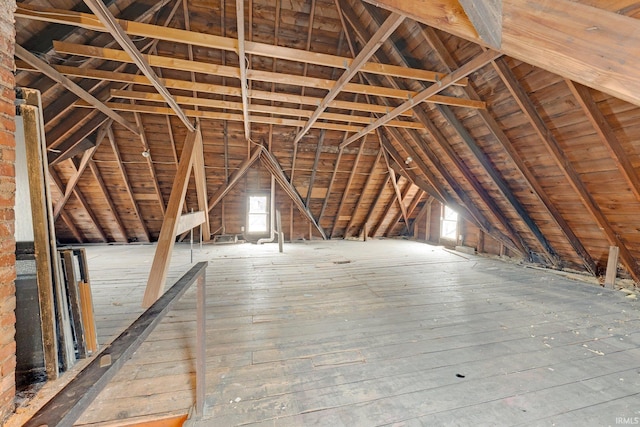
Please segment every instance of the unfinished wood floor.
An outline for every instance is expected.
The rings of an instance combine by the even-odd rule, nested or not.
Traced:
[[[211,262],[207,271],[207,418],[195,425],[208,426],[338,426],[531,425],[615,425],[640,416],[640,306],[622,294],[541,271],[486,258],[452,253],[437,247],[409,241],[387,240],[363,242],[335,241],[285,245],[285,254],[277,254],[277,245],[205,246],[194,258]],[[119,420],[157,414],[187,412],[194,399],[195,286],[180,301],[80,419],[78,425],[115,425]],[[104,343],[138,312],[153,247],[139,246],[118,258],[118,247],[89,247],[100,338]],[[173,278],[189,267],[188,247],[179,246],[174,255]],[[130,273],[122,278],[117,271],[125,262]]]

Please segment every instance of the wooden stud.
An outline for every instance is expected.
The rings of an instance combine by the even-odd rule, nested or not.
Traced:
[[[617,276],[617,269],[619,252],[619,248],[616,246],[610,246],[609,250],[609,254],[607,263],[605,281],[603,286],[610,289],[614,289],[615,285],[615,281]]]
[[[195,151],[201,142],[201,134],[199,129],[194,132],[189,132],[184,143],[178,168],[173,184],[166,213],[163,222],[142,303],[143,307],[149,307],[161,296],[163,292],[175,239],[178,220],[184,201],[195,155]]]

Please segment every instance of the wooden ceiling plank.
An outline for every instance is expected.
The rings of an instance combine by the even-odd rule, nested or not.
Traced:
[[[179,165],[174,179],[167,209],[162,225],[142,303],[142,307],[149,308],[163,293],[176,236],[178,224],[185,198],[195,156],[198,145],[202,143],[202,137],[199,127],[192,132],[188,132],[181,153]]]
[[[349,237],[348,235],[349,231],[353,226],[358,212],[360,208],[365,197],[368,193],[369,188],[373,179],[375,170],[382,157],[382,148],[381,146],[375,159],[373,162],[370,170],[362,190],[359,196],[355,206],[348,224],[345,230],[345,238]],[[365,228],[364,227],[365,222],[359,229]]]
[[[330,234],[330,238],[334,237],[341,213],[350,188],[356,173],[357,168],[363,152],[365,143],[366,137],[363,137],[357,152],[356,158],[351,168],[351,170],[337,210],[332,229]]]
[[[576,99],[604,145],[607,149],[623,177],[636,198],[640,202],[640,181],[634,167],[631,162],[620,141],[617,137],[610,124],[596,103],[587,87],[569,80],[564,80]]]
[[[72,81],[60,73],[54,68],[16,43],[15,48],[15,55],[32,66],[36,68],[53,80],[60,84],[80,98],[89,103],[106,115],[122,125],[135,134],[138,134],[138,130],[135,126],[111,109],[107,107],[99,100]]]
[[[550,198],[504,132],[488,110],[484,109],[477,112],[496,140],[500,142],[510,159],[523,176],[530,189],[544,206],[576,253],[581,259],[587,271],[594,275],[598,274],[598,269],[595,262]],[[446,69],[450,71],[460,66],[446,48],[433,28],[419,26],[420,33],[430,45]],[[472,82],[463,89],[469,98],[479,100],[480,98]],[[495,69],[497,63],[504,61],[502,58],[492,63]]]
[[[125,227],[119,214],[118,215],[118,210],[114,202],[109,193],[107,186],[104,181],[98,167],[92,159],[89,163],[89,167],[95,179],[99,186],[108,205],[120,233],[122,237],[122,242],[127,244],[128,240],[128,235]]]
[[[122,20],[116,20],[129,36],[144,37],[178,43],[186,43],[190,45],[232,52],[237,52],[237,39],[224,37],[138,22]],[[249,54],[316,65],[346,69],[351,68],[353,59],[304,50],[275,45],[271,45],[247,40],[245,44],[245,52]],[[108,31],[95,15],[70,11],[26,5],[21,3],[15,13],[16,18],[31,19],[81,27],[97,31]],[[435,82],[443,78],[444,74],[426,70],[402,67],[386,64],[367,63],[362,66],[362,72]],[[461,79],[456,85],[466,85],[466,79]]]
[[[637,19],[590,5],[568,0],[559,0],[544,2],[536,2],[529,0],[503,0],[502,11],[503,15],[501,51],[507,55],[640,106],[640,57],[637,53],[637,47],[640,43],[640,23]],[[364,0],[370,3],[397,13],[402,13],[415,20],[479,44],[484,44],[475,31],[471,23],[461,10],[458,0],[438,0],[439,6],[424,7],[422,0]],[[451,19],[443,19],[443,12]]]
[[[635,259],[616,231],[615,231],[591,194],[586,188],[579,175],[562,149],[560,145],[540,115],[526,92],[510,69],[504,66],[500,66],[496,68],[502,80],[525,115],[541,141],[546,147],[554,160],[598,226],[606,236],[611,246],[618,246],[623,263],[631,276],[636,283],[640,283],[640,269]]]
[[[364,47],[352,61],[349,67],[340,77],[331,88],[328,93],[318,106],[302,129],[297,135],[294,140],[294,144],[298,143],[311,127],[321,114],[356,74],[367,61],[374,55],[376,51],[397,28],[403,21],[405,17],[395,14],[391,14],[368,41]]]
[[[509,247],[513,248],[518,252],[522,252],[521,248],[514,244],[512,240],[491,224],[477,207],[466,192],[460,186],[456,179],[452,177],[448,169],[443,166],[435,155],[416,132],[408,131],[409,136],[427,157],[430,162],[465,206],[460,205],[444,191],[434,192],[431,188],[438,189],[437,180],[430,171],[429,167],[423,162],[421,158],[405,140],[397,129],[386,127],[385,130],[389,132],[393,137],[414,160],[424,174],[432,183],[430,187],[426,182],[421,187],[442,202],[457,210],[466,216],[465,212],[469,215],[468,218],[482,229]],[[366,40],[368,36],[364,29],[365,28],[350,6],[343,3],[342,10],[351,22],[352,27],[356,33],[362,40]],[[364,7],[376,22],[381,22],[381,18],[375,13],[375,9]],[[396,50],[400,58],[404,58],[402,52],[393,42],[389,45]],[[395,149],[383,138],[383,142],[390,153]],[[404,164],[404,159],[398,157],[397,162],[401,168]],[[399,85],[392,79],[388,79],[393,88]],[[445,143],[444,139],[437,129],[434,129]],[[416,175],[407,168],[406,172],[411,175]],[[388,104],[389,100],[383,99],[382,102]],[[378,52],[378,56],[382,56],[382,52]],[[415,183],[418,177],[413,177]],[[370,80],[372,76],[365,76]],[[387,63],[388,58],[383,58]],[[512,237],[517,240],[517,236]]]
[[[152,66],[185,71],[191,71],[203,74],[222,77],[240,78],[240,72],[239,68],[208,63],[148,54],[143,54],[145,60]],[[335,80],[326,79],[251,69],[247,71],[247,79],[265,82],[330,90],[335,84]],[[82,45],[71,43],[54,41],[54,45],[58,53],[90,57],[120,62],[132,63],[133,61],[126,52],[114,49]],[[394,89],[382,86],[378,87],[353,83],[346,83],[342,90],[346,92],[376,95],[406,100],[420,95],[413,92]],[[462,77],[458,76],[450,82],[451,76],[446,76],[440,81],[443,87],[430,95],[434,95],[454,83]],[[462,107],[466,104],[473,106],[478,105],[467,100],[457,101]],[[84,73],[91,73],[89,69]],[[93,70],[94,74],[100,70]]]
[[[126,171],[124,166],[116,140],[111,127],[107,127],[107,136],[115,156],[120,174],[124,184],[125,189],[130,200],[135,215],[139,222],[147,243],[151,241],[149,230],[144,220],[135,197]]]
[[[173,109],[189,131],[194,132],[195,128],[189,121],[171,95],[155,73],[143,55],[133,43],[108,9],[101,0],[84,0],[85,3],[99,19],[108,31],[149,80],[160,94],[164,97],[168,105]]]
[[[434,84],[394,109],[345,141],[342,146],[347,145],[370,132],[385,124],[399,115],[399,114],[412,108],[431,96],[443,90],[452,84],[460,78],[465,77],[469,74],[476,71],[501,55],[498,51],[487,50],[474,58],[442,79],[439,83]]]
[[[81,233],[77,228],[74,223],[73,219],[66,213],[66,212],[62,211],[60,217],[71,232],[78,243],[82,244],[86,241]]]

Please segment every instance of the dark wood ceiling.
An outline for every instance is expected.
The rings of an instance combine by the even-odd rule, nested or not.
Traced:
[[[429,10],[414,9],[378,47],[368,46],[397,15],[362,0],[247,0],[243,8],[245,62],[239,63],[236,1],[166,0],[162,2],[110,0],[107,4],[159,77],[192,122],[197,119],[202,133],[207,196],[210,200],[240,172],[247,172],[208,214],[212,233],[240,233],[245,221],[246,193],[269,190],[271,172],[264,162],[247,163],[253,148],[260,144],[273,155],[310,214],[329,238],[348,238],[361,235],[366,222],[370,236],[402,235],[431,197],[456,209],[471,223],[525,258],[557,267],[568,266],[596,273],[604,267],[610,245],[620,246],[622,266],[637,280],[640,255],[640,156],[640,101],[632,95],[637,75],[607,76],[597,67],[607,67],[607,57],[588,70],[562,68],[569,58],[515,51],[513,29],[518,17],[508,6],[528,2],[504,0],[503,48],[512,53],[472,66],[494,50],[464,27],[459,1],[435,1]],[[158,237],[188,129],[81,1],[20,1],[16,17],[17,44],[27,53],[17,53],[17,85],[41,90],[57,219],[57,234],[60,241],[101,242],[155,241]],[[584,32],[597,32],[609,22],[625,24],[616,38],[628,57],[639,58],[638,45],[629,47],[627,30],[636,28],[637,2],[580,2],[577,13],[593,12],[594,27],[576,29],[570,13],[556,23],[567,32],[567,47]],[[288,238],[321,237],[281,184],[275,195]],[[50,77],[38,61],[50,65],[108,108],[108,114]],[[365,65],[337,87],[349,70],[349,59],[370,53]],[[390,119],[388,113],[423,93],[438,92]],[[189,184],[184,211],[199,210],[194,179]],[[413,2],[385,1],[388,8],[407,13]],[[247,105],[243,107],[242,72],[247,71]],[[385,124],[358,138],[370,125],[382,119]],[[538,24],[545,24],[545,10],[537,10]],[[576,78],[593,72],[592,82]],[[457,71],[464,76],[447,87]],[[326,100],[327,108],[314,119]]]

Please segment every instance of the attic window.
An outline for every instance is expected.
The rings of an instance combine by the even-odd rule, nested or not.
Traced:
[[[447,206],[443,206],[441,221],[441,230],[440,237],[444,239],[453,240],[457,240],[458,228],[458,214],[453,210]]]
[[[249,197],[248,204],[247,233],[269,233],[269,203],[267,195],[253,195]]]

